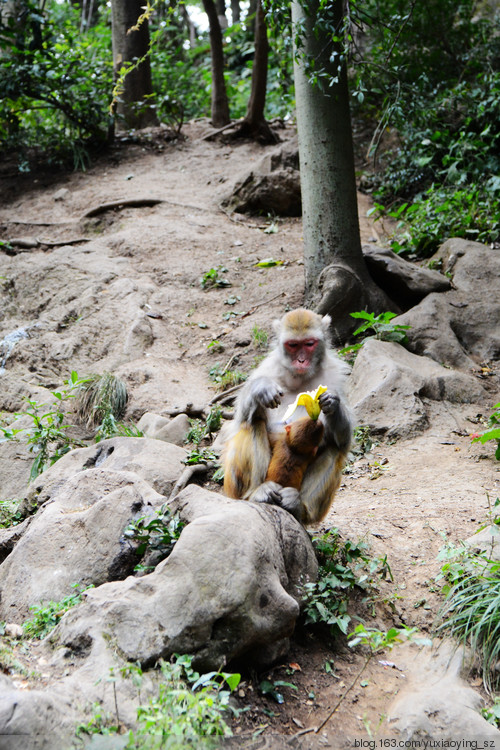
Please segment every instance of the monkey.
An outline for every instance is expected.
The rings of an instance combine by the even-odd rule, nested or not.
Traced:
[[[265,481],[272,481],[284,487],[291,487],[299,491],[307,468],[314,458],[317,452],[324,433],[324,426],[322,422],[306,416],[284,425],[284,432],[269,436],[272,454]]]
[[[234,417],[223,447],[222,460],[224,471],[224,493],[230,497],[280,505],[291,513],[304,525],[315,523],[323,519],[330,507],[339,485],[352,438],[354,419],[344,394],[344,387],[349,367],[337,357],[330,348],[329,332],[331,319],[329,315],[321,316],[302,307],[286,313],[281,320],[274,321],[273,326],[276,337],[275,347],[245,382],[236,400]],[[328,388],[319,398],[324,433],[316,455],[305,471],[300,491],[266,479],[271,456],[270,435],[284,430],[282,419],[287,408],[301,392],[314,390],[321,383]],[[305,413],[304,407],[298,407],[297,418]]]

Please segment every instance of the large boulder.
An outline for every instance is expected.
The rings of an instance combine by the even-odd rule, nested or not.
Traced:
[[[441,263],[444,270],[452,275],[454,289],[444,294],[431,294],[393,322],[412,326],[407,332],[410,350],[431,358],[444,365],[468,370],[476,368],[478,363],[497,360],[500,356],[500,255],[497,251],[479,243],[454,238],[446,241],[433,259],[434,264]]]
[[[277,507],[228,499],[191,485],[179,495],[173,507],[188,521],[170,556],[149,575],[106,584],[88,592],[85,602],[64,617],[54,636],[55,641],[71,649],[81,648],[82,642],[89,644],[92,652],[99,653],[104,636],[124,658],[148,667],[176,652],[194,654],[198,667],[215,669],[239,657],[251,657],[254,664],[268,664],[284,654],[300,610],[301,585],[317,575],[317,561],[306,530],[288,513]]]
[[[421,267],[404,259],[388,248],[381,248],[374,245],[364,245],[362,249],[364,258],[371,276],[376,283],[382,288],[401,310],[406,310],[417,304],[430,293],[438,293],[448,291],[452,288],[450,279],[437,271]]]
[[[21,537],[14,541],[9,537],[12,549],[0,567],[0,617],[9,621],[20,621],[28,616],[30,606],[59,600],[74,592],[73,583],[99,586],[107,581],[121,579],[132,573],[138,559],[134,545],[122,535],[128,524],[137,517],[151,514],[165,502],[165,497],[156,492],[134,473],[96,468],[83,471],[57,485],[49,500],[28,523]],[[0,537],[11,535],[13,530],[0,530]]]
[[[166,442],[148,438],[114,437],[85,448],[75,449],[64,456],[32,482],[22,507],[23,512],[30,510],[42,504],[51,498],[54,491],[62,482],[87,469],[98,468],[114,471],[126,471],[133,472],[148,483],[160,494],[169,496],[184,467],[183,462],[188,454],[185,449]]]
[[[359,351],[348,385],[349,397],[359,422],[369,425],[373,433],[386,433],[388,437],[407,437],[423,432],[428,426],[425,399],[463,403],[479,401],[486,395],[479,380],[464,373],[445,368],[428,358],[415,355],[396,343],[368,339]]]

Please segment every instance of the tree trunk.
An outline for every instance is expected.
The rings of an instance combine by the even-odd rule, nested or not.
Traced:
[[[239,23],[241,16],[240,0],[231,0],[231,6],[232,24]]]
[[[255,22],[254,44],[255,50],[252,71],[251,93],[247,107],[246,115],[234,137],[251,137],[262,143],[275,143],[279,140],[276,134],[272,131],[264,117],[264,112],[266,97],[269,44],[265,17],[261,2],[258,0]]]
[[[217,128],[223,127],[230,123],[229,107],[224,77],[224,65],[222,33],[214,0],[203,0],[203,6],[208,18],[211,53],[212,87],[211,110],[211,117],[213,126]]]
[[[143,21],[138,29],[127,33],[137,22],[143,11],[143,0],[112,0],[112,40],[115,77],[117,77],[122,66],[131,63],[146,56],[144,60],[126,75],[123,84],[123,92],[119,95],[116,108],[116,112],[126,128],[140,128],[158,124],[157,118],[146,97],[150,97],[153,92],[152,88],[149,49],[149,31],[147,19]]]
[[[318,312],[332,314],[333,332],[337,341],[344,340],[357,324],[348,313],[368,308],[377,313],[394,307],[370,277],[363,258],[360,238],[354,160],[346,67],[341,43],[333,44],[330,34],[322,29],[315,29],[319,0],[310,0],[307,15],[298,0],[292,1],[292,20],[294,28],[304,23],[303,45],[294,59],[294,71],[302,198],[306,305]],[[315,72],[323,70],[335,81],[330,87],[328,83],[311,83],[306,67],[307,60],[312,60]],[[334,21],[338,36],[342,36],[343,0],[333,0]]]

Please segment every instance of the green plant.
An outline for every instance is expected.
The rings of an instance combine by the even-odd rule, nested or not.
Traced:
[[[220,390],[224,390],[244,382],[248,376],[244,373],[237,370],[230,370],[218,363],[216,363],[209,371],[209,378],[219,385]]]
[[[156,563],[168,556],[180,535],[185,524],[178,514],[173,514],[165,503],[150,517],[142,516],[130,522],[124,530],[123,536],[134,541],[137,545],[136,552],[138,556],[143,557],[146,551],[156,551]]]
[[[439,577],[445,581],[443,588],[446,598],[438,616],[436,631],[439,635],[446,631],[463,643],[467,643],[480,658],[485,686],[491,691],[498,688],[500,680],[496,666],[500,658],[500,561],[490,560],[485,553],[475,551],[464,545],[457,547],[448,545],[440,551],[439,559],[445,560]]]
[[[30,620],[26,620],[23,624],[24,635],[28,638],[42,639],[46,635],[56,626],[59,620],[67,611],[81,602],[83,593],[94,586],[84,586],[80,584],[71,584],[76,593],[67,596],[58,602],[51,601],[45,604],[37,605],[33,605],[28,609],[35,614]]]
[[[405,331],[412,326],[391,323],[392,318],[397,317],[396,313],[390,312],[385,312],[378,315],[364,311],[350,313],[351,317],[365,320],[353,333],[353,337],[365,333],[369,330],[374,330],[373,334],[365,337],[362,341],[351,346],[340,349],[338,354],[345,355],[357,352],[367,340],[372,339],[402,343],[406,343],[407,339]]]
[[[92,374],[83,381],[79,389],[77,400],[76,411],[78,419],[89,428],[101,425],[110,414],[117,420],[123,417],[128,399],[127,387],[122,379],[106,371],[102,374]]]
[[[122,379],[108,372],[101,374],[93,374],[84,379],[77,393],[77,406],[76,411],[79,421],[85,424],[87,428],[97,428],[93,439],[97,442],[113,437],[143,437],[143,433],[135,425],[119,421],[125,413],[128,397],[127,387]]]
[[[25,412],[16,413],[13,415],[15,420],[30,418],[32,425],[27,428],[0,427],[4,440],[17,440],[21,439],[27,443],[29,451],[36,454],[30,472],[30,480],[32,480],[73,448],[81,444],[70,437],[67,433],[69,426],[64,423],[65,416],[59,405],[67,400],[75,397],[77,391],[85,381],[78,378],[77,373],[73,370],[70,377],[65,383],[69,388],[50,392],[56,400],[54,405],[48,406],[26,397],[28,407]]]
[[[382,561],[369,557],[367,545],[361,541],[354,543],[348,539],[342,543],[338,529],[333,528],[319,537],[313,537],[313,542],[319,563],[318,581],[305,583],[303,587],[305,624],[318,624],[327,625],[333,634],[340,632],[346,635],[352,618],[347,610],[350,594],[357,589],[368,593],[374,588],[376,574],[381,578],[392,577],[386,556]]]
[[[200,280],[200,284],[203,289],[218,288],[231,286],[231,282],[221,277],[220,273],[227,273],[228,269],[220,264],[217,268],[212,268],[208,271],[204,273]]]
[[[259,683],[259,691],[262,695],[271,697],[277,704],[283,704],[285,700],[281,691],[282,687],[288,687],[294,690],[298,690],[297,686],[292,683],[280,680],[277,680],[272,682],[268,680],[264,680]]]
[[[40,159],[53,163],[72,163],[73,168],[84,168],[88,161],[89,148],[108,141],[109,118],[107,105],[112,78],[112,63],[108,52],[110,43],[110,29],[104,11],[102,20],[85,33],[81,30],[78,10],[69,5],[65,6],[56,3],[40,4],[28,0],[23,4],[22,13],[13,14],[5,13],[0,20],[0,141],[3,154],[17,154],[19,171],[27,171]]]
[[[6,528],[17,525],[22,520],[22,517],[18,510],[21,500],[12,498],[0,501],[0,528]]]
[[[80,738],[85,734],[90,735],[94,734],[103,735],[110,735],[119,733],[120,728],[115,719],[111,714],[103,710],[102,706],[97,702],[93,704],[93,714],[89,721],[78,725],[75,731],[76,737]]]
[[[481,715],[491,724],[498,727],[500,726],[500,697],[496,696],[492,705],[481,708]]]
[[[150,750],[177,749],[198,744],[201,738],[205,738],[205,746],[211,747],[210,738],[232,736],[232,731],[224,719],[224,714],[232,709],[230,702],[230,695],[237,687],[240,681],[240,675],[221,672],[212,672],[200,676],[192,667],[192,657],[175,655],[173,661],[169,663],[162,661],[160,665],[162,677],[157,696],[151,699],[147,705],[141,705],[137,711],[138,729],[130,732],[126,750],[138,750],[146,747]]]
[[[473,442],[479,442],[483,444],[491,440],[496,441],[495,459],[500,460],[500,402],[494,405],[494,410],[488,418],[487,422],[489,429],[481,434],[475,432],[471,437]]]
[[[268,346],[268,341],[269,337],[266,330],[254,325],[252,329],[252,340],[254,345],[259,348],[264,348]]]

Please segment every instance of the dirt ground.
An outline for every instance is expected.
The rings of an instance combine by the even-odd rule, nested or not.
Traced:
[[[123,141],[84,173],[17,176],[4,169],[0,179],[0,235],[3,240],[27,235],[41,243],[29,253],[32,264],[56,251],[56,243],[84,237],[92,242],[71,244],[72,263],[117,263],[115,272],[149,286],[146,307],[154,337],[146,355],[150,374],[145,383],[139,362],[123,363],[116,370],[127,379],[131,394],[128,416],[136,421],[146,410],[163,414],[188,401],[204,406],[216,391],[208,372],[216,365],[246,371],[267,351],[255,341],[255,330],[270,330],[272,319],[303,303],[303,278],[301,220],[229,215],[218,207],[237,179],[259,164],[267,149],[250,142],[202,141],[210,126],[204,121],[185,126],[186,139],[170,143],[157,132],[142,142]],[[394,579],[381,582],[374,606],[354,601],[352,614],[363,616],[368,625],[384,629],[394,624],[416,626],[428,637],[440,605],[438,552],[446,542],[457,542],[470,536],[491,517],[494,502],[500,495],[500,472],[492,451],[471,444],[469,434],[476,429],[479,414],[487,415],[499,386],[496,374],[491,379],[491,402],[477,405],[429,404],[431,426],[421,437],[391,444],[381,441],[349,467],[333,507],[322,528],[337,527],[343,539],[366,540],[374,556],[386,556]],[[297,689],[283,687],[284,704],[258,695],[257,685],[264,676],[245,675],[238,701],[250,708],[234,722],[234,731],[242,738],[293,735],[322,722],[354,681],[354,685],[319,734],[298,735],[302,747],[324,746],[354,746],[354,740],[391,732],[384,722],[393,698],[408,683],[408,662],[398,656],[398,648],[372,660],[360,679],[355,679],[365,660],[363,653],[300,630],[292,645],[288,661],[265,676],[295,684]],[[0,317],[0,337],[55,308],[65,282],[48,277],[23,297],[22,304]],[[32,371],[39,369],[38,383],[50,387],[71,370],[98,370],[109,363],[105,357],[92,361],[92,346],[72,348],[71,358],[30,362]],[[362,242],[384,242],[384,228],[366,217],[370,197],[358,194]],[[122,200],[160,199],[157,205],[108,210],[91,219],[83,215],[93,207]],[[212,268],[232,286],[203,290],[199,279]],[[26,373],[26,356],[12,354],[6,374],[12,379]],[[16,258],[0,254],[0,276],[8,277]],[[270,257],[284,264],[260,269],[255,263]],[[280,131],[283,139],[293,135],[290,127]],[[480,689],[476,675],[470,675],[471,682]],[[333,672],[325,671],[326,662],[333,663]]]

